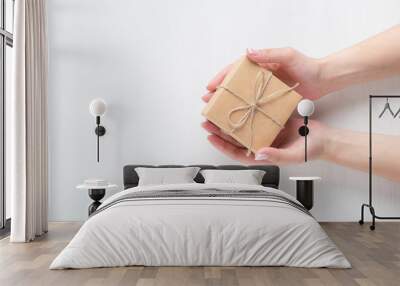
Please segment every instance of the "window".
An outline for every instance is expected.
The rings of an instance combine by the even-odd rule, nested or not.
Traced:
[[[13,62],[12,56],[13,38],[14,7],[14,0],[0,0],[0,77],[0,230],[0,235],[5,231],[9,230],[10,206],[10,195],[5,192],[5,170],[4,166],[5,154],[5,106],[6,102],[5,100],[7,96],[11,91],[11,74]]]

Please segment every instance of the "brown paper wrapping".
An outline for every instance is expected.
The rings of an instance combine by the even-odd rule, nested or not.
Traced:
[[[264,112],[254,111],[253,126],[251,126],[251,120],[248,120],[239,128],[234,129],[228,117],[230,112],[234,109],[247,104],[254,102],[255,90],[258,83],[257,78],[260,72],[269,74],[270,72],[253,63],[246,58],[248,57],[243,57],[237,62],[221,84],[222,88],[218,88],[214,95],[203,110],[202,114],[210,121],[216,125],[252,152],[256,153],[260,148],[270,146],[302,98],[298,93],[293,90],[279,97],[264,104],[257,105]],[[273,74],[263,94],[264,98],[275,91],[290,88]],[[235,112],[231,114],[231,121],[238,122],[243,116],[246,110]],[[233,95],[231,92],[235,93],[237,96]],[[280,123],[280,127],[276,122]]]

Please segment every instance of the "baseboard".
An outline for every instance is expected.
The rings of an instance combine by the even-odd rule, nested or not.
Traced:
[[[10,218],[6,219],[6,220],[4,228],[1,228],[0,231],[0,239],[2,239],[10,235],[11,222],[11,218]]]

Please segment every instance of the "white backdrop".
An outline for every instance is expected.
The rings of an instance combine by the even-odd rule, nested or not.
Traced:
[[[50,53],[49,104],[50,184],[49,209],[50,220],[82,220],[86,218],[89,199],[86,192],[75,190],[75,186],[85,178],[102,177],[122,186],[122,168],[124,164],[144,163],[151,164],[234,163],[213,149],[206,140],[206,133],[200,128],[202,103],[200,98],[209,79],[221,68],[236,58],[248,48],[292,46],[311,56],[320,57],[350,45],[400,22],[400,2],[396,0],[321,1],[317,0],[300,1],[290,0],[203,1],[119,0],[48,0]],[[317,175],[323,178],[316,186],[314,214],[319,220],[358,220],[360,204],[367,199],[367,174],[347,169],[323,162],[314,162],[309,164],[282,168],[280,188],[294,194],[294,183],[288,180],[288,175]],[[344,90],[318,101],[316,117],[325,123],[341,128],[368,131],[368,93],[400,93],[400,77]],[[400,186],[379,178],[376,185],[376,206],[380,215],[400,215]],[[108,103],[108,112],[102,120],[108,132],[101,140],[101,164],[96,163],[95,119],[87,111],[90,100],[97,97],[104,98]],[[381,124],[379,132],[400,132],[397,119]]]

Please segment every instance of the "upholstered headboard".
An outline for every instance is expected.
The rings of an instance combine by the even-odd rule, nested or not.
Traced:
[[[211,165],[188,165],[199,167],[202,169],[212,169],[233,170],[237,170],[254,169],[267,171],[262,180],[262,185],[267,187],[278,188],[279,186],[279,179],[280,175],[278,166],[263,165],[257,166],[226,165],[215,166]],[[151,165],[125,165],[123,171],[123,175],[124,189],[135,187],[138,185],[139,178],[134,168],[140,167],[157,168],[171,168],[186,167],[182,165],[161,165],[157,166]],[[194,178],[197,183],[204,183],[204,179],[200,173]]]

